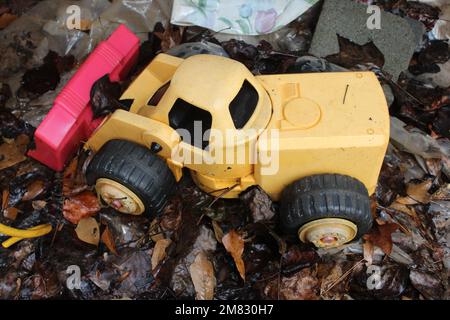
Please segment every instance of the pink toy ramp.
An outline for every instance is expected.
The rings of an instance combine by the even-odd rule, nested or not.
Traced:
[[[109,74],[110,80],[114,82],[122,80],[137,62],[140,42],[136,35],[131,32],[126,26],[120,25],[107,40],[98,45],[56,98],[52,108],[35,132],[34,138],[35,144],[35,149],[29,151],[28,155],[56,171],[61,171],[70,157],[75,153],[82,141],[86,141],[103,120],[101,119],[93,120],[93,115],[90,104],[90,92],[94,83],[106,74]]]

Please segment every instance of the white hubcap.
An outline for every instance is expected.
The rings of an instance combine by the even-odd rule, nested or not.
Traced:
[[[140,215],[145,211],[145,207],[143,203],[140,199],[136,194],[126,187],[115,181],[106,178],[102,178],[97,180],[96,185],[96,189],[97,193],[107,205],[112,207],[116,210],[122,213],[130,214],[135,215]]]

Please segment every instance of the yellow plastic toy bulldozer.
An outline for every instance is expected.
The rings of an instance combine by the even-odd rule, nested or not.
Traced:
[[[189,169],[196,184],[207,193],[228,198],[234,198],[251,186],[258,185],[270,195],[273,200],[281,203],[280,211],[282,227],[288,232],[297,233],[302,241],[314,243],[317,247],[332,247],[341,245],[366,233],[372,225],[369,196],[374,192],[389,139],[389,115],[384,93],[375,75],[371,72],[315,73],[254,76],[240,63],[227,58],[210,55],[197,55],[184,59],[160,53],[121,96],[121,103],[130,106],[129,111],[118,110],[108,117],[84,146],[96,154],[87,168],[87,178],[105,202],[120,212],[137,215],[145,213],[153,215],[161,211],[185,168]]]

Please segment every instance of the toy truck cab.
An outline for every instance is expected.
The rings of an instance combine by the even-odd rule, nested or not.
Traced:
[[[250,186],[258,185],[274,199],[281,201],[281,220],[284,230],[297,234],[302,241],[309,241],[320,247],[330,247],[340,245],[366,233],[371,226],[372,220],[368,195],[374,192],[389,138],[389,117],[385,97],[376,76],[370,72],[331,73],[254,76],[240,63],[226,58],[208,55],[196,55],[185,60],[160,53],[121,96],[122,101],[130,103],[130,111],[118,110],[109,117],[87,142],[86,147],[97,153],[87,171],[88,182],[96,185],[97,191],[105,202],[125,213],[138,214],[145,212],[153,214],[161,210],[175,184],[181,177],[183,167],[189,168],[197,185],[206,192],[233,199]]]

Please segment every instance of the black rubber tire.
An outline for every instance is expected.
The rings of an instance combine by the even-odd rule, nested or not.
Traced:
[[[367,190],[363,183],[358,180],[348,176],[335,174],[325,174],[306,177],[298,180],[286,187],[282,192],[280,212],[281,224],[282,229],[287,233],[296,234],[301,226],[311,221],[323,218],[342,218],[350,221],[356,224],[358,231],[356,238],[359,238],[370,230],[372,225],[372,217],[370,207],[370,201]]]
[[[121,140],[110,140],[96,154],[88,166],[86,173],[86,178],[89,185],[95,185],[98,178],[107,178],[115,181],[125,186],[135,193],[141,200],[145,206],[145,213],[149,218],[161,213],[176,185],[176,180],[164,160],[159,157],[144,146],[132,142]]]

